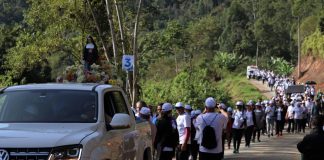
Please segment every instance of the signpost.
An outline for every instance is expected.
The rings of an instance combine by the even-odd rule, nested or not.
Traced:
[[[134,56],[132,55],[124,55],[122,61],[122,69],[128,72],[131,71],[133,71],[134,65]]]

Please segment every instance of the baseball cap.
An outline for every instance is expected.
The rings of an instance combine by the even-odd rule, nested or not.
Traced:
[[[177,102],[175,106],[175,108],[180,108],[184,106],[182,102]]]
[[[142,107],[140,111],[140,114],[145,115],[150,115],[151,112],[149,108],[145,107]]]
[[[208,108],[215,108],[216,104],[216,101],[213,99],[215,98],[209,97],[205,100],[205,106]]]
[[[261,106],[261,104],[262,103],[258,102],[257,101],[256,106]]]
[[[219,107],[222,109],[226,110],[227,108],[227,107],[224,103],[220,103]]]
[[[245,104],[241,101],[237,101],[236,104],[236,106],[243,106]]]
[[[227,110],[227,112],[232,112],[234,110],[230,107],[228,107]]]
[[[164,103],[162,106],[162,112],[166,112],[171,111],[173,107],[172,106],[170,103]]]
[[[195,115],[200,115],[201,114],[201,110],[197,109],[196,111],[195,109]]]
[[[187,110],[192,110],[192,107],[191,106],[187,104],[187,106],[186,104],[184,108]]]

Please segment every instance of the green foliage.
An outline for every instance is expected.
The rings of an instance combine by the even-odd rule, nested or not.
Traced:
[[[241,75],[236,75],[238,76],[230,75],[232,76],[228,76],[224,79],[218,82],[217,85],[218,85],[220,89],[227,90],[231,97],[233,101],[231,102],[234,104],[233,102],[240,100],[242,100],[246,102],[250,100],[256,100],[259,98],[265,99],[266,97],[263,96],[261,92],[250,83],[245,77]]]
[[[315,56],[318,56],[324,58],[324,34],[319,31],[319,29],[317,29],[314,33],[309,36],[305,38],[305,40],[302,46],[304,55],[305,54],[311,54]]]
[[[216,54],[214,58],[214,63],[218,65],[221,68],[226,69],[230,71],[234,71],[241,63],[245,61],[246,57],[243,57],[243,55],[238,56],[238,55],[234,53],[220,52]]]
[[[196,108],[202,108],[205,98],[210,97],[214,97],[218,100],[227,103],[231,100],[227,92],[223,90],[217,89],[214,82],[210,78],[207,69],[195,69],[193,72],[183,71],[171,80],[162,80],[159,82],[155,82],[151,81],[143,83],[143,99],[151,104],[155,104],[167,101],[173,103],[180,101],[190,104]]]
[[[277,58],[271,57],[270,62],[269,60],[270,65],[270,69],[271,67],[276,73],[281,75],[288,76],[292,73],[294,69],[293,65],[292,65],[288,62],[282,58]]]

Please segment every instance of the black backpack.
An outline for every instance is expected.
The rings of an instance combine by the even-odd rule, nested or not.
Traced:
[[[217,147],[217,144],[216,135],[213,127],[210,126],[216,118],[218,116],[216,115],[209,125],[206,122],[203,117],[202,115],[202,118],[203,120],[206,125],[204,129],[203,130],[202,137],[203,135],[201,145],[206,148],[209,149],[213,149]]]

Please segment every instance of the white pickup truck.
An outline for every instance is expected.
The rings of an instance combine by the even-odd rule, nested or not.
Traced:
[[[120,88],[109,85],[89,84],[34,84],[30,85],[25,85],[8,87],[0,90],[0,160],[152,160],[152,144],[150,125],[146,121],[136,124],[134,115],[124,93]]]

